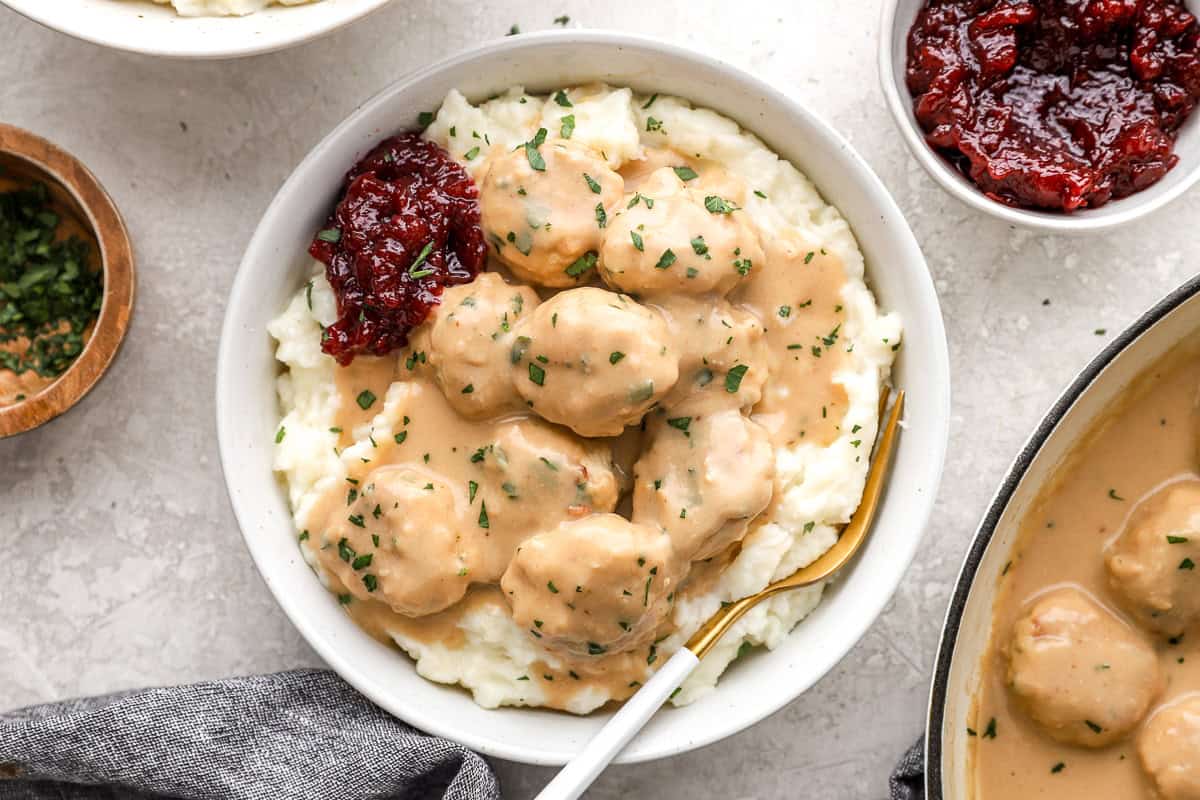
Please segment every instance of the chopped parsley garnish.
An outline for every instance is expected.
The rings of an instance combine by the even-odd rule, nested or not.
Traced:
[[[488,529],[490,525],[486,507],[486,502],[481,500],[481,507],[478,518],[478,526],[483,529]]]
[[[695,254],[698,255],[706,255],[708,252],[708,247],[702,235],[698,235],[692,239],[690,243]]]
[[[527,159],[531,168],[537,171],[545,171],[546,167],[545,161],[539,149],[546,139],[547,131],[545,128],[539,128],[533,139],[525,143],[524,147]]]
[[[601,185],[587,173],[583,173],[584,179],[589,188],[593,193],[597,194],[601,193],[602,189]]]
[[[648,380],[630,390],[629,396],[630,402],[639,403],[649,399],[653,396],[654,390],[653,381]]]
[[[604,229],[607,223],[607,215],[602,202],[597,204],[595,207],[595,215],[598,227]]]
[[[321,230],[317,234],[317,239],[330,243],[338,243],[341,238],[341,232],[339,228],[330,228]]]
[[[596,251],[588,251],[577,259],[565,269],[565,273],[572,277],[578,277],[594,269],[597,263],[598,255]]]
[[[545,370],[537,364],[530,362],[528,368],[528,372],[530,381],[540,386],[544,386],[545,376]]]
[[[474,159],[478,156],[480,151],[480,147],[476,146],[467,151],[464,155],[464,158],[469,161]]]
[[[365,411],[371,407],[376,401],[376,395],[368,389],[365,389],[357,395],[356,401],[360,408]]]
[[[725,388],[728,393],[737,393],[743,378],[748,369],[748,365],[741,364],[735,366],[728,371],[725,381]]]
[[[275,438],[275,443],[277,444],[281,443],[284,439],[286,435],[286,426],[281,426],[277,432]]]
[[[1098,734],[1102,733],[1103,729],[1101,726],[1095,723],[1090,720],[1085,720],[1085,723],[1087,726],[1093,733]]]
[[[607,648],[594,642],[588,642],[587,645],[589,655],[601,655],[607,652]]]
[[[478,488],[478,483],[473,480],[468,481],[469,493],[469,502],[472,503],[475,498]]]
[[[363,584],[369,592],[373,592],[377,590],[378,582],[377,577],[373,574],[368,573],[368,574],[363,575],[362,580]]]
[[[1108,498],[1119,501],[1123,501],[1125,499],[1118,495],[1115,489],[1111,488],[1108,491]]]
[[[420,278],[432,274],[432,268],[418,269],[427,259],[435,244],[431,241],[426,243],[410,266],[408,273],[411,278]]]
[[[710,213],[719,214],[730,214],[738,208],[731,204],[719,196],[714,195],[710,195],[705,197],[704,203],[705,207]]]
[[[560,136],[564,139],[570,139],[574,132],[576,121],[574,114],[563,115],[560,121]]]
[[[402,431],[394,435],[394,440],[396,444],[403,444],[407,438],[408,432],[406,431]]]
[[[1053,775],[1061,772],[1065,769],[1065,763],[1060,761],[1053,766],[1050,771]]]
[[[652,106],[659,96],[658,93],[654,93],[642,106],[643,111],[644,110],[648,109]]]
[[[1193,560],[1189,558],[1184,558],[1180,563],[1178,569],[1183,570],[1195,570],[1195,564]]]
[[[630,236],[634,247],[639,251],[644,251],[644,243],[642,237],[635,231],[630,231]]]
[[[676,256],[671,249],[668,248],[663,252],[655,266],[656,269],[664,270],[673,265],[676,261]]]
[[[559,592],[558,588],[557,588],[552,580],[547,582],[547,586],[548,590],[553,594],[558,594]]]
[[[566,94],[565,91],[560,89],[554,94],[553,98],[556,104],[560,106],[569,108],[574,106],[573,105]]]
[[[609,357],[610,364],[615,365],[625,357],[625,353],[618,351],[613,351]]]
[[[423,128],[428,127],[435,120],[435,116],[434,112],[424,111],[418,114],[418,125]]]
[[[667,424],[672,427],[684,432],[688,431],[692,417],[687,417],[671,418],[667,420]]]
[[[997,721],[993,716],[989,721],[981,738],[990,739],[995,739],[997,734]]]
[[[691,168],[687,166],[678,166],[672,168],[676,175],[681,181],[688,182],[697,178],[698,174]]]
[[[1166,535],[1166,539],[1169,544],[1181,544],[1189,542],[1189,538],[1184,536],[1170,535]]]
[[[352,568],[357,571],[369,567],[373,559],[373,554],[369,553],[356,556],[352,563]]]

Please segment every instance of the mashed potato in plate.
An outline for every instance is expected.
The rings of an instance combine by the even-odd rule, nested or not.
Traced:
[[[160,5],[172,5],[181,16],[244,16],[261,10],[273,4],[292,6],[315,2],[320,0],[153,0]]]
[[[863,256],[847,223],[803,174],[734,121],[678,98],[586,85],[535,96],[518,87],[478,105],[452,90],[423,134],[464,165],[479,186],[482,228],[491,246],[489,273],[451,289],[402,351],[340,367],[322,351],[322,330],[338,318],[335,297],[320,267],[269,328],[283,369],[277,388],[283,413],[274,466],[286,483],[304,556],[357,623],[410,654],[423,677],[468,688],[481,706],[548,706],[582,714],[629,696],[718,609],[815,560],[830,547],[860,502],[876,430],[879,399],[902,335],[899,318],[879,311],[864,278]],[[822,585],[777,595],[740,619],[671,700],[682,705],[713,691],[722,672],[748,647],[775,648],[821,601]]]

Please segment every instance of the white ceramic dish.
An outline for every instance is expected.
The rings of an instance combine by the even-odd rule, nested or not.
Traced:
[[[324,35],[383,6],[389,0],[330,0],[294,7],[274,6],[244,17],[179,17],[171,6],[161,6],[146,0],[0,0],[2,4],[41,24],[80,39],[116,49],[165,57],[208,59],[239,57],[283,49]]]
[[[404,654],[374,641],[356,627],[321,586],[299,554],[285,493],[271,470],[272,444],[279,416],[274,387],[276,364],[266,326],[308,276],[306,246],[334,203],[345,171],[383,136],[415,126],[419,111],[435,109],[451,87],[479,100],[515,84],[535,91],[598,80],[685,97],[735,118],[806,173],[852,224],[867,259],[869,280],[882,306],[903,315],[906,339],[897,361],[894,380],[909,391],[908,411],[888,491],[869,545],[816,611],[776,651],[752,655],[729,670],[714,693],[690,706],[661,712],[620,757],[627,762],[663,757],[711,743],[753,724],[799,696],[842,658],[882,610],[911,562],[935,498],[947,439],[949,388],[947,348],[938,302],[923,258],[906,223],[884,187],[842,137],[792,99],[726,64],[667,44],[615,33],[570,31],[505,38],[418,72],[370,100],[323,140],[291,175],[267,210],[247,250],[233,288],[224,325],[218,362],[217,409],[221,458],[232,503],[253,558],[282,607],[310,643],[342,676],[381,706],[418,727],[495,756],[529,763],[564,764],[600,727],[608,715],[576,717],[548,710],[479,708],[465,691],[424,681]]]
[[[1009,561],[1023,515],[1058,467],[1098,417],[1136,377],[1185,338],[1200,336],[1200,276],[1172,293],[1111,342],[1077,377],[1047,414],[1015,460],[976,533],[959,576],[943,630],[933,681],[926,738],[926,797],[930,800],[964,800],[972,796],[968,727],[982,675],[979,667],[991,633],[992,611],[1002,572]]]
[[[1106,229],[1129,223],[1163,207],[1200,181],[1200,113],[1193,113],[1178,132],[1175,150],[1180,161],[1164,178],[1145,190],[1109,203],[1096,209],[1085,209],[1068,214],[1009,207],[989,198],[944,159],[930,148],[914,115],[911,95],[905,83],[905,72],[908,32],[925,0],[884,0],[879,43],[879,68],[883,92],[896,125],[912,153],[932,178],[951,194],[971,207],[1012,224],[1053,233],[1084,233]],[[1194,13],[1197,9],[1197,0],[1189,0],[1186,4]]]

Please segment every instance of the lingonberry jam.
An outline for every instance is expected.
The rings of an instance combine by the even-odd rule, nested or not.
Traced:
[[[321,349],[345,366],[358,354],[383,355],[406,344],[409,331],[423,322],[446,286],[470,282],[485,265],[486,245],[480,222],[477,187],[467,172],[440,147],[411,132],[384,140],[348,173],[344,192],[327,223],[312,241],[309,254],[326,265],[326,276],[338,299],[338,320],[324,330]]]
[[[928,0],[909,32],[906,76],[917,118],[926,133],[926,140],[992,198],[1009,205],[1067,211],[1097,206],[1149,187],[1175,165],[1174,134],[1200,99],[1200,34],[1195,17],[1177,0]]]

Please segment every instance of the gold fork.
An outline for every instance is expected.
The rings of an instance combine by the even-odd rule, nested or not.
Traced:
[[[754,594],[724,606],[695,633],[613,717],[537,796],[536,800],[575,800],[591,785],[599,774],[647,722],[727,631],[749,610],[764,600],[782,592],[815,584],[828,578],[847,563],[858,550],[868,534],[879,504],[903,409],[905,393],[900,391],[879,436],[859,506],[833,546],[817,560]],[[889,393],[885,387],[880,400],[880,416],[882,420]]]

